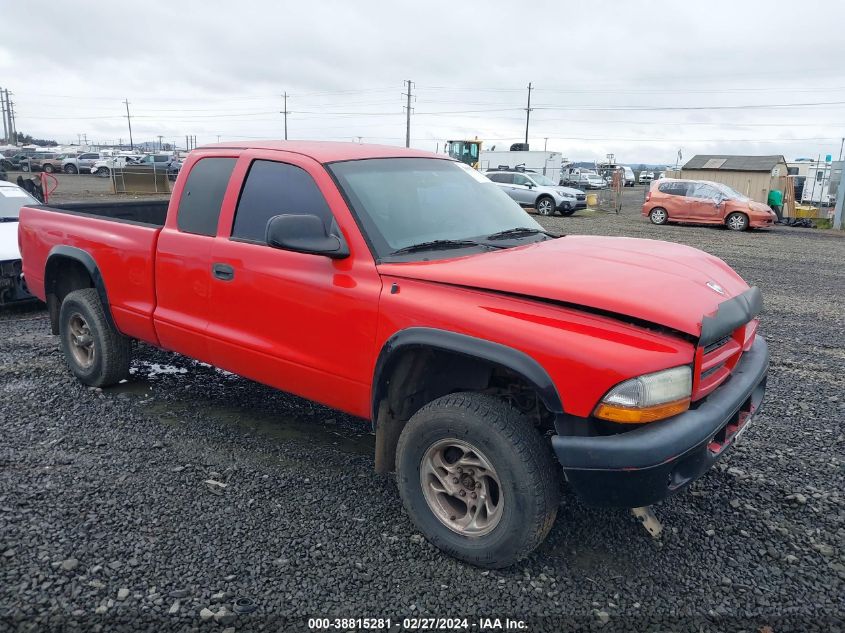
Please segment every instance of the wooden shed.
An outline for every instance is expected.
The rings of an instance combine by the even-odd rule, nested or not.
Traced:
[[[696,155],[683,166],[680,177],[685,179],[708,180],[722,183],[758,202],[767,203],[769,190],[776,189],[782,191],[786,190],[788,173],[786,161],[782,155],[760,156],[725,155]]]

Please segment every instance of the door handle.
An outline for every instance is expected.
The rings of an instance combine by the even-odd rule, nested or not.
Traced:
[[[234,277],[234,268],[228,264],[218,263],[214,263],[212,266],[212,272],[215,278],[225,281],[231,281]]]

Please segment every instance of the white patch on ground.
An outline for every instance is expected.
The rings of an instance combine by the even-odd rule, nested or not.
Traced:
[[[129,372],[132,374],[140,373],[148,377],[153,377],[161,375],[185,374],[189,371],[185,368],[166,364],[151,363],[146,361],[142,361],[138,364],[143,365],[143,369],[132,367]]]

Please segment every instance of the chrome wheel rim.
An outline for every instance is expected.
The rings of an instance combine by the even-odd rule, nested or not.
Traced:
[[[466,537],[481,537],[494,530],[502,518],[504,501],[499,477],[491,463],[481,451],[465,441],[449,438],[434,443],[426,450],[421,462],[420,479],[424,497],[431,511],[440,522],[454,532]]]
[[[729,223],[730,227],[735,230],[740,230],[744,228],[745,222],[741,216],[734,216],[730,218]]]
[[[663,223],[665,220],[665,212],[661,210],[653,210],[652,213],[652,219],[654,223],[659,224]]]
[[[87,322],[83,316],[78,313],[74,313],[71,317],[68,324],[68,336],[70,344],[70,349],[76,363],[84,369],[90,368],[93,364],[95,359],[95,353],[94,340]]]
[[[542,200],[538,205],[538,212],[542,215],[546,216],[551,214],[552,210],[552,203],[548,200]]]

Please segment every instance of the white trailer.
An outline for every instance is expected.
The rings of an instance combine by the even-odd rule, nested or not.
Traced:
[[[560,183],[562,166],[565,160],[560,152],[546,151],[506,151],[484,150],[480,152],[479,167],[481,171],[495,170],[502,167],[512,168],[522,167],[527,171],[531,171],[542,174],[556,183]]]
[[[808,170],[803,185],[803,189],[800,201],[804,203],[817,204],[824,206],[832,206],[835,201],[835,196],[831,189],[831,185],[832,167],[831,163],[824,163],[820,162],[814,164],[812,168]]]

